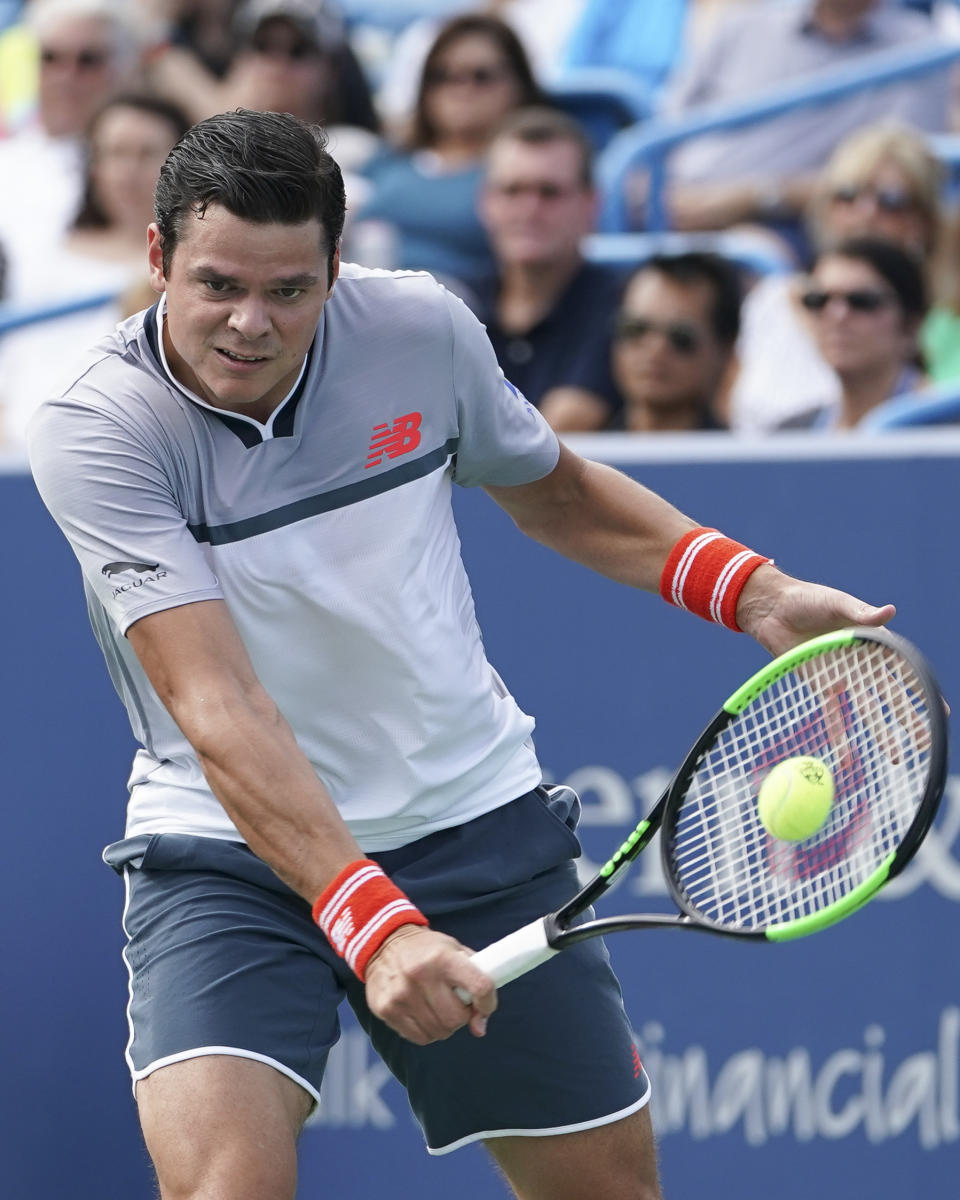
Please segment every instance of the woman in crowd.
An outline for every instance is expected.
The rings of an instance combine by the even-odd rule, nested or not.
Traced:
[[[491,139],[505,116],[517,107],[543,101],[522,45],[508,25],[491,15],[464,15],[445,24],[430,47],[421,76],[411,136],[403,150],[375,158],[365,169],[371,190],[349,234],[348,255],[372,265],[429,270],[443,276],[476,277],[492,267],[487,240],[476,211],[477,192],[482,179],[484,154]]]
[[[153,193],[160,168],[170,149],[190,124],[185,114],[174,104],[149,95],[123,94],[112,99],[98,112],[90,128],[81,209],[63,241],[52,243],[46,264],[39,264],[41,294],[48,295],[51,303],[101,295],[107,297],[101,306],[13,331],[0,340],[0,447],[20,449],[26,422],[61,372],[128,312],[126,296],[130,291],[140,294],[147,277],[146,228],[153,219]]]
[[[841,430],[855,428],[869,412],[892,397],[916,390],[926,382],[917,338],[928,307],[924,267],[917,255],[889,240],[873,237],[849,238],[818,254],[800,297],[819,351],[840,382],[840,394],[783,423],[783,429]]]
[[[939,281],[944,222],[942,205],[943,169],[922,134],[899,122],[885,122],[863,128],[840,143],[817,184],[808,215],[812,243],[820,250],[851,236],[877,236],[904,247],[923,258],[932,290]],[[841,383],[822,356],[813,337],[800,300],[807,282],[803,275],[771,275],[757,282],[746,298],[738,350],[739,370],[727,403],[731,428],[743,432],[767,432],[817,403],[840,399]],[[941,318],[937,309],[928,318],[930,327]],[[926,345],[927,325],[919,334]]]

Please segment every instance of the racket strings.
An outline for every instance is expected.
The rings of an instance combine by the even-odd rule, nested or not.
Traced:
[[[902,841],[917,814],[931,770],[931,742],[925,689],[908,663],[893,649],[881,643],[863,642],[831,650],[800,665],[771,684],[728,724],[699,764],[674,819],[669,844],[672,872],[689,905],[709,921],[756,930],[812,915],[845,898],[876,871]],[[765,775],[778,761],[797,755],[812,755],[829,765],[835,784],[835,801],[825,824],[807,840],[795,843],[772,838],[758,818],[757,795]]]

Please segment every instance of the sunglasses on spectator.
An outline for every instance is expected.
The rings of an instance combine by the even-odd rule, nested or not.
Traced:
[[[683,322],[672,322],[658,323],[644,318],[621,315],[617,320],[615,333],[619,341],[641,341],[654,332],[659,333],[666,339],[671,349],[678,354],[688,356],[695,354],[702,344],[701,334],[696,328]]]
[[[480,88],[489,87],[503,81],[508,77],[509,73],[504,67],[489,67],[480,66],[473,68],[466,68],[459,70],[450,70],[440,67],[436,67],[427,72],[425,81],[430,86],[437,86],[469,84]]]
[[[81,72],[92,72],[101,69],[109,62],[111,55],[107,49],[89,48],[80,50],[76,52],[67,52],[55,50],[51,48],[42,48],[40,52],[40,62],[46,66],[71,65]]]
[[[830,197],[835,203],[847,205],[855,204],[862,196],[870,196],[879,210],[887,213],[900,214],[914,209],[916,205],[914,197],[905,189],[889,187],[861,187],[853,185],[834,188]]]
[[[253,51],[258,54],[285,58],[292,61],[301,61],[318,56],[319,50],[316,45],[306,40],[291,42],[283,40],[275,41],[268,37],[254,37],[252,44]]]
[[[518,199],[525,196],[533,196],[545,202],[550,202],[569,197],[581,189],[550,182],[542,182],[491,184],[491,190],[498,195],[507,199]]]
[[[810,289],[801,296],[801,302],[806,309],[813,313],[822,313],[833,300],[842,301],[852,312],[863,313],[874,313],[894,302],[894,297],[888,293],[867,289],[856,289],[848,291],[830,291]]]

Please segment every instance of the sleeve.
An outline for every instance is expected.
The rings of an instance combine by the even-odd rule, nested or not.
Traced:
[[[444,292],[453,328],[452,370],[459,436],[454,478],[461,486],[516,485],[532,482],[549,474],[559,459],[559,442],[556,435],[534,406],[504,377],[484,328],[460,299]]]
[[[165,467],[161,447],[151,445],[149,436],[90,405],[67,398],[42,405],[32,420],[28,432],[30,464],[41,498],[70,543],[87,582],[122,635],[137,620],[154,612],[195,601],[222,598],[223,593],[204,553],[191,534],[176,495],[172,472]]]

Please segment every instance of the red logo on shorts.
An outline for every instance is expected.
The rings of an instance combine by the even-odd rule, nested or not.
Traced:
[[[641,1059],[636,1045],[632,1045],[633,1072],[635,1080],[639,1078],[643,1070]]]
[[[385,454],[390,459],[411,451],[418,447],[421,439],[420,428],[422,417],[421,413],[415,412],[394,419],[393,425],[379,424],[373,428],[372,437],[365,469],[380,465]]]

